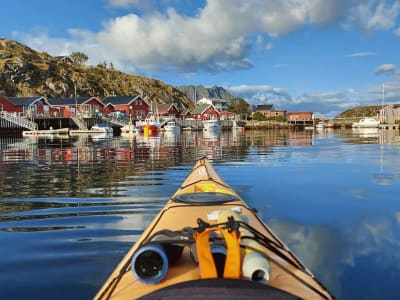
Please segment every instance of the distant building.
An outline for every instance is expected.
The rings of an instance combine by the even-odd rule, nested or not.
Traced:
[[[287,113],[286,117],[288,122],[292,122],[291,123],[299,121],[300,122],[306,122],[313,121],[314,117],[314,113],[312,112],[289,112],[291,113]]]
[[[33,97],[12,97],[0,96],[0,111],[4,110],[11,113],[15,113],[21,115],[25,115],[30,117],[33,116],[49,116],[54,114],[58,112],[58,109],[53,107],[49,101],[45,98],[41,96]]]
[[[266,117],[267,118],[268,118],[272,115],[274,111],[274,107],[273,104],[264,104],[260,105],[257,105],[256,110],[256,112],[260,113]]]
[[[202,104],[200,105],[195,107],[191,112],[191,114],[194,119],[201,120],[219,120],[220,118],[220,112],[211,104]]]
[[[138,94],[133,96],[110,96],[103,99],[103,102],[106,106],[105,113],[107,114],[113,111],[124,111],[126,115],[138,120],[141,120],[145,118],[149,112],[150,108],[147,102],[142,99]]]
[[[258,112],[260,113],[267,118],[281,117],[285,118],[286,116],[286,110],[275,110],[273,104],[264,104],[262,105],[258,105],[256,108],[256,112]]]
[[[65,117],[70,117],[78,114],[84,118],[90,118],[95,117],[104,112],[104,104],[98,98],[94,97],[78,97],[74,98],[70,97],[68,98],[49,98],[48,101],[53,107],[58,108],[60,116]]]
[[[226,111],[229,109],[230,105],[230,100],[214,98],[203,98],[199,100],[198,99],[197,104],[212,104],[218,111],[223,112],[221,111]]]
[[[168,117],[178,118],[180,117],[180,113],[178,109],[175,105],[176,104],[169,103],[171,104],[157,104],[155,107],[155,113],[158,113],[159,116]]]

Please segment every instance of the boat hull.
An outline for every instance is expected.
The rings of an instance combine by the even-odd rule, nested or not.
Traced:
[[[169,200],[165,206],[154,219],[117,267],[95,297],[95,299],[136,299],[164,289],[172,288],[177,285],[197,283],[204,280],[198,266],[193,260],[192,248],[185,247],[177,262],[169,267],[164,278],[156,284],[145,284],[132,275],[131,268],[131,262],[132,258],[138,250],[149,242],[155,233],[165,230],[178,231],[184,228],[195,228],[199,226],[199,219],[212,224],[216,224],[220,212],[232,211],[239,212],[242,219],[259,233],[278,247],[272,250],[266,248],[262,249],[264,255],[274,262],[270,264],[271,270],[268,286],[305,299],[333,299],[329,293],[313,276],[268,227],[255,215],[253,210],[247,206],[237,193],[230,188],[212,167],[207,159],[203,158],[198,161],[191,172],[186,178],[180,187]],[[241,282],[246,280],[234,279],[233,284]],[[213,298],[217,295],[210,294],[208,298]],[[288,261],[281,259],[281,257],[286,257]],[[306,281],[306,285],[300,283]]]

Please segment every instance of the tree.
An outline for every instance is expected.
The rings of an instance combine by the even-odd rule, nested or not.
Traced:
[[[253,120],[260,121],[266,121],[267,119],[263,114],[259,112],[255,112],[253,115]]]
[[[81,65],[87,61],[88,60],[88,56],[84,53],[80,52],[72,52],[70,56],[71,59],[76,63],[80,65]]]
[[[230,102],[230,106],[229,111],[238,114],[251,114],[252,110],[250,105],[244,99],[240,98],[233,98]]]

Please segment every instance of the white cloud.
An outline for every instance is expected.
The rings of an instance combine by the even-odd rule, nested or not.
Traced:
[[[375,69],[374,73],[378,75],[383,74],[388,74],[392,75],[397,73],[397,69],[395,65],[393,64],[383,64],[381,65]]]
[[[291,95],[290,92],[283,88],[278,88],[266,85],[258,85],[254,86],[245,85],[235,86],[224,87],[233,95],[244,99],[253,105],[264,104],[266,103],[273,104],[276,109],[284,109],[290,112],[297,111],[306,111],[321,112],[320,114],[329,117],[335,116],[343,111],[362,104],[364,100],[357,91],[351,88],[344,90],[316,93],[303,93],[299,95]],[[372,99],[368,99],[368,101],[372,101]]]
[[[125,66],[124,70],[133,68],[138,70],[147,71],[160,70],[190,72],[201,70],[212,72],[218,72],[224,70],[250,68],[252,64],[248,57],[251,44],[251,37],[256,35],[272,37],[282,35],[308,24],[324,24],[332,21],[340,15],[342,1],[326,0],[279,1],[254,0],[250,1],[236,0],[209,0],[198,10],[196,15],[190,17],[178,14],[175,9],[170,7],[163,12],[152,11],[145,15],[129,14],[103,22],[103,29],[99,32],[88,32],[75,29],[68,40],[57,40],[57,44],[64,43],[57,48],[86,51],[89,57],[97,63],[103,61],[110,61],[116,66]],[[51,38],[45,35],[39,35],[43,42],[34,41],[39,37],[34,34],[20,34],[28,45],[46,45],[48,53],[59,56],[60,51],[52,46]],[[109,0],[108,5],[115,7],[140,7],[149,3],[137,0]],[[270,50],[273,43],[259,40],[263,46],[262,51]],[[169,4],[174,4],[174,1],[167,1],[162,5]],[[149,1],[154,4],[158,1]]]
[[[140,0],[109,0],[107,1],[109,5],[109,6],[113,7],[122,8],[141,7],[143,4],[144,6],[144,1]],[[151,2],[151,0],[147,0],[147,2]]]
[[[376,53],[374,52],[357,52],[353,53],[345,55],[345,57],[351,58],[354,57],[372,56],[376,55]]]
[[[355,23],[359,25],[362,29],[367,31],[376,30],[386,30],[394,28],[396,25],[396,20],[399,14],[400,10],[400,4],[397,0],[392,2],[383,0],[367,0],[365,1],[360,1],[360,3],[355,5],[351,10],[350,19]]]

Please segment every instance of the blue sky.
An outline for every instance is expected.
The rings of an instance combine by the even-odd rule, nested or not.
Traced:
[[[12,0],[2,3],[2,20],[0,28],[0,36],[18,41],[38,51],[45,51],[52,55],[68,55],[74,51],[81,51],[89,56],[88,64],[111,63],[117,68],[125,72],[158,79],[175,86],[184,85],[222,86],[235,96],[241,97],[253,104],[273,104],[275,108],[290,111],[312,111],[321,116],[333,116],[347,109],[360,105],[382,105],[382,84],[385,86],[384,103],[400,103],[400,1],[378,0],[224,0],[195,1],[187,0],[89,0],[49,1]]]

